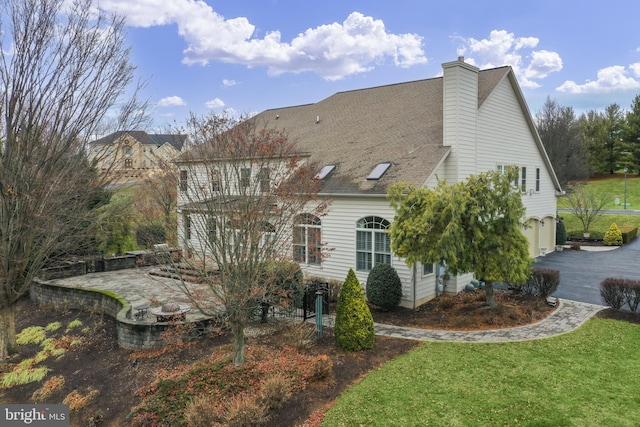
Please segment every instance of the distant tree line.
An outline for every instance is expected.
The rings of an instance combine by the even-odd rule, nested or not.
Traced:
[[[626,168],[628,172],[640,174],[640,95],[636,95],[629,111],[624,111],[616,102],[610,105],[603,111],[590,110],[577,117],[572,107],[562,106],[555,100],[548,97],[542,108],[535,116],[537,130],[562,186],[573,180],[585,179],[591,176],[611,174]]]

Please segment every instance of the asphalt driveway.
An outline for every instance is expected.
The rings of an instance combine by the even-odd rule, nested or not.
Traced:
[[[602,280],[608,277],[619,277],[640,280],[640,237],[635,239],[630,243],[614,250],[600,251],[570,251],[554,252],[542,257],[537,258],[535,268],[548,268],[560,271],[560,284],[557,291],[553,295],[561,298],[576,301],[603,305],[599,286]]]

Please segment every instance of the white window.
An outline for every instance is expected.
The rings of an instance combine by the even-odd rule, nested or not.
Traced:
[[[187,191],[188,187],[188,171],[186,170],[181,170],[180,173],[180,190],[183,191]]]
[[[320,265],[321,237],[321,222],[319,218],[310,214],[301,214],[296,217],[293,229],[293,259],[300,264],[316,265]]]
[[[191,238],[191,218],[188,214],[184,214],[184,230],[185,240],[189,241]]]
[[[276,231],[275,226],[270,223],[266,222],[262,226],[262,234],[260,240],[260,246],[266,251],[262,256],[267,255],[271,256],[274,252],[276,239]]]
[[[433,274],[434,270],[434,264],[432,263],[428,263],[430,264],[423,264],[423,270],[422,275],[425,276]]]
[[[356,226],[356,269],[359,271],[370,271],[376,264],[387,264],[391,265],[391,261],[390,238],[387,232],[390,224],[386,219],[375,216],[370,216],[358,220]]]
[[[243,188],[249,187],[251,179],[251,169],[249,168],[242,168],[241,170],[240,183],[241,187],[245,187]]]
[[[214,192],[219,192],[221,188],[221,178],[220,171],[216,169],[215,169],[211,171],[210,176],[211,186],[211,190]]]
[[[216,239],[217,228],[216,217],[211,215],[210,214],[207,218],[207,235],[209,242],[209,244],[213,247],[215,243]]]
[[[260,234],[256,234],[255,230],[247,231],[249,230],[239,228],[231,229],[234,225],[230,221],[227,225],[231,231],[232,241],[232,249],[237,257],[245,258],[253,256],[255,239],[257,239],[258,246],[261,248],[263,257],[272,255],[276,241],[276,231],[275,226],[268,222],[264,222],[256,228]]]
[[[523,193],[527,191],[526,184],[527,186],[527,168],[523,166],[522,168],[521,166],[521,190]]]
[[[536,179],[535,190],[536,192],[540,192],[540,168],[536,168]]]
[[[269,168],[265,167],[261,168],[258,174],[258,178],[261,192],[266,193],[270,191],[270,173]]]

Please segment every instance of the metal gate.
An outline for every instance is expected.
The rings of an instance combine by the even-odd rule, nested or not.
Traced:
[[[329,314],[329,287],[328,283],[319,281],[310,281],[305,284],[305,290],[303,300],[303,321],[317,316],[315,315],[321,314],[319,315]],[[318,296],[320,296],[322,308],[320,313],[317,313],[316,303]]]

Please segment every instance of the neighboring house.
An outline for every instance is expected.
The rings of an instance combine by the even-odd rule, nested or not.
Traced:
[[[159,172],[163,172],[166,168],[181,153],[186,142],[186,136],[173,134],[149,134],[143,131],[119,131],[89,143],[89,155],[91,160],[96,160],[99,169],[106,173],[111,174],[115,182],[121,183],[137,181],[150,177]]]
[[[392,255],[387,230],[395,215],[386,198],[387,186],[403,180],[417,186],[434,186],[439,178],[451,183],[463,180],[470,175],[491,170],[501,170],[508,165],[520,166],[519,186],[527,217],[523,232],[529,240],[531,257],[537,257],[555,248],[556,196],[562,191],[536,130],[530,113],[511,66],[482,70],[459,60],[443,64],[443,77],[337,93],[317,103],[265,111],[253,118],[263,127],[283,129],[291,140],[319,166],[318,179],[323,180],[319,196],[330,201],[328,213],[320,218],[301,215],[299,224],[293,224],[291,257],[300,264],[307,275],[343,281],[349,269],[353,267],[363,286],[372,267],[380,262],[394,265],[403,283],[402,306],[415,307],[437,296],[437,284],[444,276],[444,268],[438,265],[407,265],[404,260]],[[179,241],[193,247],[188,210],[179,208]],[[470,274],[446,280],[446,293],[458,293],[472,280]],[[197,162],[178,164],[185,179],[194,172],[187,168],[198,168]],[[332,250],[327,257],[316,257],[316,240]]]

